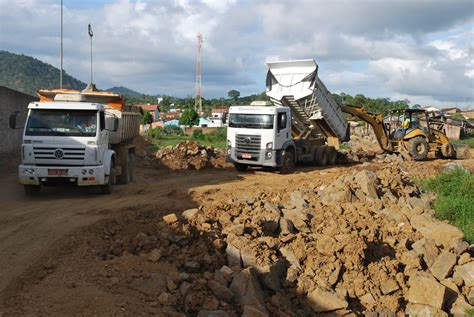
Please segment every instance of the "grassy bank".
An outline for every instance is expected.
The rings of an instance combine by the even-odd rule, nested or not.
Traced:
[[[465,144],[469,145],[470,148],[474,148],[474,137],[470,137],[460,140],[452,140],[452,143],[455,144]]]
[[[435,192],[438,196],[433,206],[436,212],[436,217],[442,220],[447,220],[458,227],[464,232],[466,240],[470,243],[474,243],[474,204],[473,200],[474,194],[474,175],[459,168],[457,168],[443,172],[436,177],[427,179],[422,182],[422,186],[425,190]]]
[[[226,149],[226,128],[218,128],[214,131],[204,135],[200,129],[194,131],[193,135],[185,135],[181,129],[176,127],[167,127],[165,128],[157,128],[153,129],[148,133],[147,137],[155,146],[155,150],[159,150],[157,149],[168,146],[173,146],[179,143],[186,141],[193,141],[197,142],[203,146],[210,146],[224,150]]]

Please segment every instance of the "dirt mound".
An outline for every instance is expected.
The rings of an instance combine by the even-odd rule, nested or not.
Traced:
[[[84,245],[90,257],[99,261],[89,283],[104,286],[112,293],[124,296],[132,291],[140,300],[121,307],[127,311],[138,311],[134,303],[144,302],[148,313],[182,316],[311,316],[316,313],[347,314],[421,314],[425,312],[442,315],[444,311],[452,314],[463,313],[472,303],[474,261],[461,232],[448,224],[434,220],[429,206],[431,197],[423,196],[400,166],[394,165],[376,172],[364,169],[344,175],[327,185],[295,191],[286,195],[261,192],[252,197],[232,199],[161,217],[155,211],[141,212],[97,226],[94,239],[88,239]]]
[[[143,158],[149,155],[153,152],[152,149],[152,143],[144,139],[143,136],[139,135],[140,136],[135,137],[133,141],[134,146],[135,144],[136,152],[138,158]]]
[[[211,147],[204,147],[193,141],[186,141],[171,147],[171,146],[161,149],[156,153],[156,157],[160,160],[161,165],[172,170],[183,170],[192,169],[199,170],[206,167],[222,168],[231,166],[225,162],[225,152]]]

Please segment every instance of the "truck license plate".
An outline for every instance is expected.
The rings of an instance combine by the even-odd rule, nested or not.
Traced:
[[[48,169],[48,175],[63,176],[64,176],[68,174],[68,169]]]
[[[248,153],[243,153],[242,156],[242,158],[247,159],[251,159],[252,157],[252,155]]]

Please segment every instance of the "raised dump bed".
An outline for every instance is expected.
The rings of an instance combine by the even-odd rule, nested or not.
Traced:
[[[311,129],[316,125],[320,130],[307,135],[315,136],[315,133],[321,133],[327,137],[335,137],[342,141],[348,140],[348,124],[339,106],[318,76],[317,74],[318,66],[312,58],[306,60],[281,61],[275,62],[267,62],[268,70],[266,85],[267,85],[267,94],[271,99],[274,104],[286,106],[292,108],[293,124],[293,128],[302,133],[304,129]]]

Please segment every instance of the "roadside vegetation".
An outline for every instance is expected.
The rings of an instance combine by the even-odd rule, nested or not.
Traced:
[[[437,193],[437,198],[433,206],[436,212],[436,217],[442,220],[447,220],[458,227],[464,232],[466,240],[470,243],[474,243],[474,206],[473,202],[474,192],[474,175],[460,168],[456,168],[443,172],[435,177],[422,181],[422,186],[425,190]]]
[[[474,136],[472,136],[459,140],[452,140],[452,143],[455,144],[467,144],[470,148],[474,148]]]
[[[146,137],[154,144],[154,150],[157,150],[163,147],[169,146],[173,146],[181,142],[188,141],[194,141],[204,146],[211,146],[220,149],[225,150],[226,146],[226,128],[218,128],[212,132],[207,134],[203,133],[202,129],[195,129],[192,135],[185,135],[181,128],[174,126],[167,126],[163,128],[159,127],[152,129],[146,133]]]

